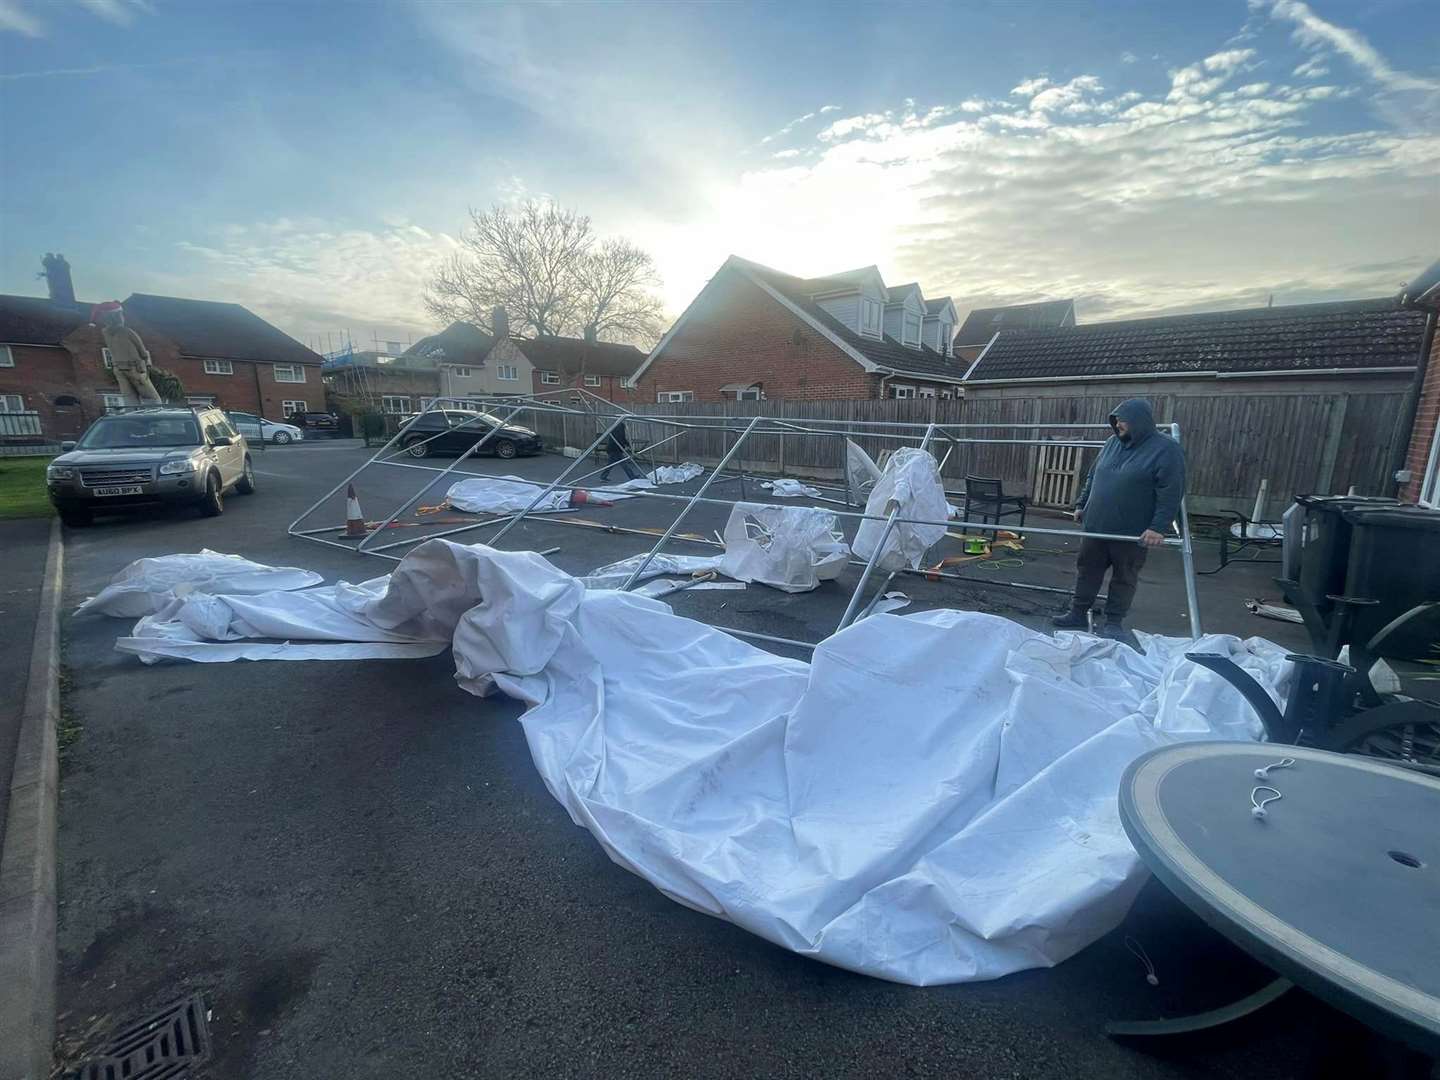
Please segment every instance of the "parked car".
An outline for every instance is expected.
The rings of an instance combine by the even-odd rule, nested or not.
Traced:
[[[537,454],[543,451],[543,441],[533,430],[518,425],[506,424],[491,414],[474,410],[446,409],[408,416],[403,419],[400,431],[400,445],[412,456],[419,458],[431,454],[462,454],[491,432],[496,432],[477,452],[509,459],[520,455]]]
[[[293,424],[318,433],[329,434],[335,433],[338,427],[338,418],[335,414],[327,412],[308,412],[292,413],[287,419]]]
[[[93,514],[166,503],[194,503],[207,517],[222,514],[224,493],[252,494],[257,489],[248,446],[222,410],[161,406],[129,409],[97,418],[77,441],[61,443],[63,452],[47,467],[48,495],[67,526],[89,525]]]
[[[302,429],[294,424],[271,421],[251,413],[231,410],[228,414],[239,431],[248,438],[281,445],[302,441],[304,437]]]

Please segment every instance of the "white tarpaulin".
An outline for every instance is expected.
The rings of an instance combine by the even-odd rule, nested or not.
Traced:
[[[158,611],[179,595],[192,592],[242,594],[303,589],[323,581],[320,574],[300,568],[267,566],[233,555],[203,549],[198,553],[176,554],[136,560],[117,573],[100,593],[80,604],[74,615],[94,613],[120,617],[137,617]]]
[[[308,611],[300,593],[273,593],[232,608],[224,626],[318,622],[335,631],[342,613],[382,631],[426,635],[452,632],[458,682],[478,694],[493,685],[531,705],[520,721],[546,787],[615,860],[685,905],[730,921],[798,953],[878,977],[922,985],[982,979],[1062,961],[1119,923],[1145,876],[1118,820],[1116,795],[1123,768],[1145,750],[1175,738],[1256,738],[1260,727],[1253,711],[1223,679],[1182,659],[1189,647],[1229,655],[1273,691],[1286,667],[1283,650],[1263,640],[1145,638],[1146,653],[1084,634],[1043,635],[996,616],[952,611],[870,616],[820,644],[811,664],[773,656],[642,596],[586,587],[538,556],[430,540],[408,554],[391,577],[341,591]]]
[[[764,584],[788,592],[808,591],[817,587],[823,575],[831,578],[841,570],[849,555],[836,515],[828,510],[741,502],[734,505],[724,532],[725,552],[720,567],[721,572],[740,581]]]
[[[869,455],[851,439],[846,438],[846,449],[847,470],[851,500],[858,503],[866,500],[881,476],[881,472]]]
[[[802,497],[817,498],[823,497],[823,491],[804,484],[798,480],[782,478],[771,482],[764,482],[760,485],[762,489],[769,491],[774,496],[780,498],[798,498]]]
[[[872,517],[886,518],[898,504],[900,517],[911,521],[896,521],[875,564],[883,571],[919,568],[925,552],[944,536],[951,509],[946,501],[936,462],[932,455],[916,448],[901,448],[891,456],[883,473],[869,495],[865,511],[870,517],[862,521],[852,546],[857,557],[868,559],[886,531],[886,522]],[[935,524],[917,524],[913,521],[930,522]]]
[[[719,570],[724,557],[720,555],[710,556],[692,556],[671,554],[662,552],[656,554],[647,565],[639,580],[643,581],[657,576],[676,575],[689,576],[709,570]],[[596,569],[580,579],[587,588],[598,589],[617,589],[622,586],[634,569],[644,561],[645,555],[636,555]]]
[[[501,477],[477,476],[455,482],[447,491],[446,502],[455,510],[471,513],[505,513],[525,510],[543,490],[548,481],[540,483],[511,475]],[[570,504],[570,490],[561,488],[548,493],[533,509],[539,511],[566,509]]]
[[[656,485],[668,485],[685,483],[700,476],[704,471],[703,467],[697,464],[688,462],[680,465],[660,466],[653,470],[646,478]]]

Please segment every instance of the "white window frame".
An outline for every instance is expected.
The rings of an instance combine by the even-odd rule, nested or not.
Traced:
[[[947,389],[940,392],[940,400],[954,400],[954,391]]]
[[[735,391],[736,401],[758,401],[765,400],[763,390],[758,384],[739,390]]]
[[[540,380],[543,385],[559,385],[561,381],[559,376],[555,371],[542,370],[540,373]]]
[[[410,397],[406,395],[382,395],[382,411],[388,415],[407,415],[410,411]],[[397,407],[396,403],[400,403]]]
[[[274,382],[279,383],[304,384],[306,381],[304,365],[296,364],[272,364]],[[282,377],[282,372],[288,373]]]
[[[233,363],[227,359],[210,358],[203,361],[204,373],[210,375],[233,375]]]
[[[880,301],[866,296],[861,296],[860,335],[878,339],[883,337],[883,306]]]
[[[502,381],[518,381],[518,365],[501,363],[497,365],[497,380]]]
[[[281,400],[283,418],[288,419],[296,412],[310,412],[307,401],[296,399]],[[297,405],[299,408],[292,408]]]
[[[584,378],[584,386],[592,388],[597,388],[601,386],[601,377],[597,375],[591,375],[587,374]]]
[[[113,370],[113,356],[109,348],[101,346],[102,362],[102,366],[107,370]]]
[[[916,398],[927,399],[935,399],[938,393],[934,387],[926,386],[917,387],[916,394]]]
[[[682,403],[694,401],[694,392],[689,390],[681,391],[657,391],[656,399],[658,403]]]
[[[451,369],[455,378],[471,378],[473,375],[473,370],[471,366],[465,365],[456,365]]]
[[[896,384],[892,383],[890,387],[892,399],[899,400],[907,400],[914,399],[916,395],[915,386],[906,384]]]
[[[0,345],[0,367],[12,368],[16,366],[11,346],[7,345]]]
[[[902,344],[907,347],[920,348],[922,337],[923,317],[907,309],[902,312]],[[913,339],[910,332],[913,319],[914,321],[914,334]]]
[[[188,405],[197,406],[204,408],[211,408],[215,406],[216,402],[216,396],[212,394],[190,394],[186,396],[185,400]]]
[[[1433,434],[1427,466],[1419,489],[1418,500],[1420,505],[1430,508],[1440,507],[1440,420],[1437,420],[1436,428]]]
[[[124,403],[123,395],[119,393],[101,392],[98,396],[101,402],[102,407],[106,412],[123,407]]]
[[[15,394],[0,394],[0,413],[10,414],[28,412],[25,407],[23,395]],[[12,408],[12,402],[16,407]]]

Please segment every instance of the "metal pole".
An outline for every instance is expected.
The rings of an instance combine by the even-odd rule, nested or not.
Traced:
[[[623,416],[617,416],[613,422],[556,478],[543,488],[531,503],[502,528],[491,540],[491,546],[495,545],[513,528],[517,525],[559,485],[573,472],[588,460],[590,454],[594,452],[623,420]]]
[[[755,416],[735,444],[718,464],[696,493],[689,501],[659,540],[632,572],[627,580],[621,587],[621,591],[628,591],[635,583],[653,559],[663,548],[696,503],[704,494],[716,477],[742,445],[761,418]]]
[[[815,644],[807,642],[754,632],[725,627],[713,627],[731,636],[770,642],[812,651],[819,647]]]
[[[1180,505],[1181,543],[1181,550],[1188,609],[1192,638],[1198,640],[1203,634],[1194,564],[1194,553],[1187,506],[1183,494]],[[1181,439],[1180,425],[1172,422],[1171,426],[1173,439],[1179,444]]]
[[[389,515],[375,530],[359,541],[355,550],[368,553],[367,543],[372,537],[377,535],[398,517],[416,503],[427,490],[453,471],[457,466],[472,456],[487,442],[503,429],[525,406],[518,405],[502,418],[499,425],[492,425],[483,437],[471,446],[436,477],[434,481],[420,489]],[[474,421],[467,421],[459,426],[463,427]]]

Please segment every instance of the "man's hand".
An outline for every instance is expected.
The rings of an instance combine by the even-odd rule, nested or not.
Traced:
[[[1073,519],[1078,523],[1083,523],[1084,512],[1083,508],[1077,507],[1072,514]]]
[[[1165,540],[1164,536],[1160,533],[1150,529],[1146,529],[1140,536],[1140,542],[1148,547],[1157,547],[1162,545]]]

